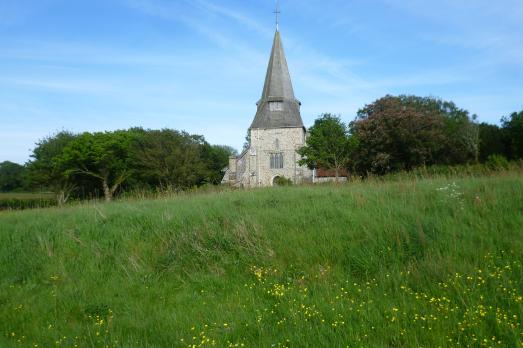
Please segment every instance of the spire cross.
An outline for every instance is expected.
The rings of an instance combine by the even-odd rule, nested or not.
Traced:
[[[276,19],[276,30],[279,30],[279,16],[281,13],[279,4],[279,0],[277,0],[276,3],[276,8],[274,12]]]

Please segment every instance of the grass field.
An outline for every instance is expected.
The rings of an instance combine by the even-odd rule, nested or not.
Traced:
[[[46,347],[194,347],[207,346],[228,347],[523,347],[523,178],[517,174],[494,177],[449,180],[439,179],[357,183],[337,186],[291,187],[192,195],[145,201],[125,201],[108,204],[86,203],[71,207],[0,213],[0,347]]]

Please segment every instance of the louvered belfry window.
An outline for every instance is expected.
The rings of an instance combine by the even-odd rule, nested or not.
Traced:
[[[271,112],[276,111],[283,111],[283,102],[279,101],[273,101],[269,102],[269,109]]]
[[[270,168],[273,169],[282,169],[283,167],[283,154],[281,153],[272,153],[274,154],[270,154]]]

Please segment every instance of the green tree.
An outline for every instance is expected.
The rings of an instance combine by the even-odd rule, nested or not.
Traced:
[[[336,181],[338,181],[339,175],[341,169],[347,168],[351,152],[356,143],[356,139],[350,136],[346,125],[341,121],[339,117],[328,113],[325,113],[315,120],[314,124],[309,130],[305,146],[297,151],[303,157],[299,162],[300,165],[306,165],[310,168],[316,168],[321,167],[325,169],[335,169]]]
[[[510,159],[523,159],[523,110],[521,111],[512,113],[510,116],[502,118],[502,123],[503,129],[505,133],[507,144],[508,155]]]
[[[208,183],[216,184],[220,183],[230,155],[235,154],[235,150],[229,147],[208,144],[203,137],[169,129],[157,130],[146,130],[139,128],[132,129],[107,132],[72,134],[65,131],[48,137],[39,142],[33,152],[32,159],[28,164],[29,172],[28,178],[33,186],[51,190],[57,193],[60,202],[65,203],[74,189],[79,198],[91,197],[101,192],[109,202],[119,190],[139,188],[168,187],[183,189]]]
[[[445,101],[439,99],[427,98],[423,98],[435,103],[437,110],[443,118],[445,127],[444,130],[446,140],[443,153],[441,153],[437,162],[449,164],[460,164],[472,161],[478,162],[479,157],[479,128],[476,122],[477,115],[470,115],[468,111],[457,107],[453,102]]]
[[[439,163],[454,164],[465,163],[472,160],[477,161],[478,153],[479,136],[477,124],[475,122],[477,115],[469,115],[469,112],[456,106],[453,102],[431,97],[421,97],[409,95],[401,95],[397,97],[402,106],[408,108],[412,108],[419,113],[427,115],[439,115],[443,120],[445,139],[443,146],[443,150],[438,156],[437,160]]]
[[[237,155],[237,151],[233,148],[229,146],[221,145],[210,145],[205,143],[203,147],[203,159],[206,163],[207,172],[207,176],[206,181],[212,184],[220,184],[223,178],[224,174],[224,170],[228,165],[229,161],[229,157]]]
[[[25,167],[19,164],[12,162],[8,161],[0,162],[0,192],[8,192],[16,190],[20,190],[24,188],[25,180],[24,182],[24,177],[26,169]]]
[[[73,180],[66,174],[66,169],[60,161],[60,157],[63,153],[64,149],[75,139],[76,135],[66,131],[62,131],[47,137],[38,142],[31,156],[31,160],[27,163],[29,185],[34,188],[45,189],[52,191],[56,194],[59,205],[67,202],[73,192],[77,187]]]
[[[501,155],[507,157],[507,151],[506,144],[505,133],[503,129],[496,125],[489,124],[485,123],[481,123],[479,126],[479,161],[484,162],[492,155]]]
[[[351,160],[353,166],[362,176],[368,173],[379,174],[401,170],[410,170],[418,166],[436,164],[456,164],[476,160],[478,152],[478,135],[477,126],[474,122],[474,116],[470,117],[467,111],[457,108],[454,103],[432,98],[425,98],[414,96],[387,96],[380,99],[358,111],[358,116],[350,125],[351,132],[359,140],[359,144]]]
[[[251,135],[250,130],[247,130],[247,131],[246,135],[244,139],[244,143],[242,149],[242,151],[244,151],[249,148],[251,141]]]
[[[129,155],[130,145],[134,137],[138,136],[139,131],[135,130],[122,130],[113,132],[84,133],[79,135],[64,148],[63,152],[59,158],[60,167],[66,170],[63,172],[70,178],[77,178],[80,176],[87,176],[95,179],[101,186],[105,199],[108,201],[112,200],[116,192],[120,187],[132,174],[132,168],[129,161],[130,157]]]
[[[433,105],[426,105],[427,113],[417,112],[422,105],[415,103],[406,103],[397,97],[387,96],[378,100],[359,111],[357,119],[350,124],[351,131],[359,140],[359,144],[352,159],[353,166],[362,176],[368,173],[379,174],[384,174],[392,171],[409,170],[419,165],[436,163],[436,155],[441,152],[445,138],[443,130],[444,125],[443,120],[436,112],[432,111]]]
[[[206,183],[219,184],[223,176],[223,168],[228,165],[229,156],[236,154],[235,150],[227,146],[211,145],[205,141],[204,137],[199,135],[191,135],[187,133],[169,129],[161,130],[148,130],[135,139],[132,145],[132,161],[136,169],[136,175],[134,179],[141,185],[152,187],[158,186],[163,188],[168,187],[176,189],[182,189],[201,185]]]
[[[208,145],[203,137],[198,135],[191,135],[185,132],[181,132],[174,130],[164,129],[162,130],[148,130],[135,139],[132,146],[132,158],[137,174],[136,178],[141,182],[145,183],[149,186],[172,187],[176,189],[183,189],[204,183],[207,176],[207,164],[202,158],[204,146]]]

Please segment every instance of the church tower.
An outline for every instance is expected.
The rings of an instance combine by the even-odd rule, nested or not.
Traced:
[[[236,186],[249,187],[272,186],[277,178],[286,178],[297,184],[312,180],[312,172],[307,168],[298,164],[300,157],[296,150],[305,145],[306,132],[300,113],[301,104],[295,97],[279,30],[277,25],[263,90],[261,98],[257,103],[257,111],[249,130],[250,144],[239,157],[230,157],[230,163],[223,181]]]

